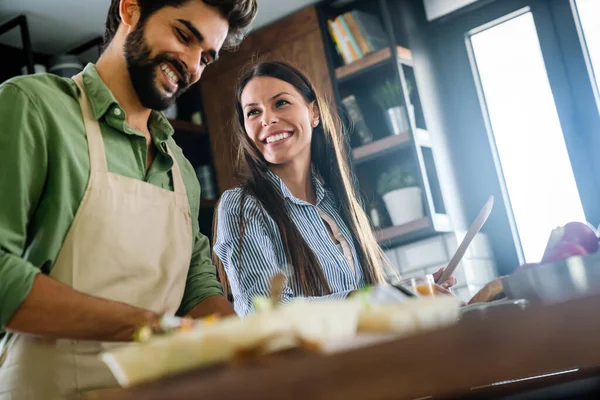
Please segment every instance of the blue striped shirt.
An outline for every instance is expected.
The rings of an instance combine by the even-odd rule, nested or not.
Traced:
[[[240,200],[242,193],[241,187],[223,193],[218,210],[217,238],[213,249],[223,264],[229,280],[234,301],[234,309],[238,315],[243,316],[253,311],[252,299],[256,296],[269,296],[270,278],[280,271],[290,277],[290,273],[287,269],[289,264],[276,223],[264,209],[257,199],[248,195],[245,200],[243,216],[245,226],[242,241],[243,250],[240,263]],[[332,291],[331,295],[308,299],[344,299],[350,291],[366,286],[354,244],[353,236],[343,220],[332,192],[326,189],[313,172],[312,178],[317,197],[316,206],[293,196],[287,187],[277,175],[269,171],[274,190],[279,190],[283,196],[291,219],[318,260]],[[351,251],[352,264],[346,259],[341,249],[331,238],[320,212],[334,221]],[[281,296],[284,302],[304,295],[287,283]]]

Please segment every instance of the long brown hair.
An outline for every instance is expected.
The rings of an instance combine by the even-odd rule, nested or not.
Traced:
[[[288,213],[286,203],[279,189],[275,187],[267,174],[268,163],[245,132],[244,125],[244,115],[241,103],[242,92],[250,80],[256,77],[272,77],[286,82],[294,86],[308,104],[315,102],[319,110],[321,123],[314,129],[311,142],[311,154],[312,164],[325,186],[333,192],[342,217],[352,233],[357,253],[365,280],[369,284],[384,282],[383,264],[385,257],[377,242],[368,219],[362,207],[352,179],[339,120],[331,114],[326,102],[304,75],[294,67],[286,63],[269,61],[256,64],[245,73],[238,82],[235,107],[236,113],[235,127],[236,145],[236,169],[242,190],[240,210],[240,248],[242,243],[244,224],[243,209],[246,196],[252,196],[259,201],[262,207],[276,223],[288,261],[293,267],[292,287],[307,296],[318,296],[332,293],[331,289],[315,255],[306,242]],[[221,261],[215,254],[213,258],[218,269],[218,273],[226,293],[228,289],[228,281]],[[216,240],[217,213],[216,213],[212,240]],[[240,259],[243,250],[239,248]]]

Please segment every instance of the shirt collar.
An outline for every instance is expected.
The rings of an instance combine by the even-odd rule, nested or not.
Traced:
[[[104,116],[110,110],[116,107],[120,109],[125,119],[125,112],[121,107],[108,87],[100,77],[94,64],[89,62],[84,69],[83,74],[83,80],[90,102],[94,116],[98,120]],[[174,132],[173,128],[166,118],[161,112],[152,110],[150,115],[148,127],[153,136],[160,141],[166,141]]]
[[[286,185],[281,178],[271,171],[267,169],[267,173],[272,182],[279,188],[283,197],[295,203],[300,205],[304,205],[308,204],[307,202],[294,196]],[[315,188],[317,200],[317,207],[321,202],[325,198],[326,192],[325,188],[314,166],[311,169],[311,176],[313,184]]]

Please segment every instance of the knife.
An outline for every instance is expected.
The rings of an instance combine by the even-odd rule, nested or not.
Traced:
[[[485,223],[489,216],[492,210],[494,202],[494,197],[491,195],[486,203],[480,211],[472,224],[469,228],[465,236],[442,274],[436,283],[440,284],[444,282],[452,275],[466,251],[470,243]]]

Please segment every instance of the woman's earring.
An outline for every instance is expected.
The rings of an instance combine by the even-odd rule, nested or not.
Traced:
[[[316,119],[313,123],[314,126],[316,127],[318,125],[319,121],[317,120]]]

